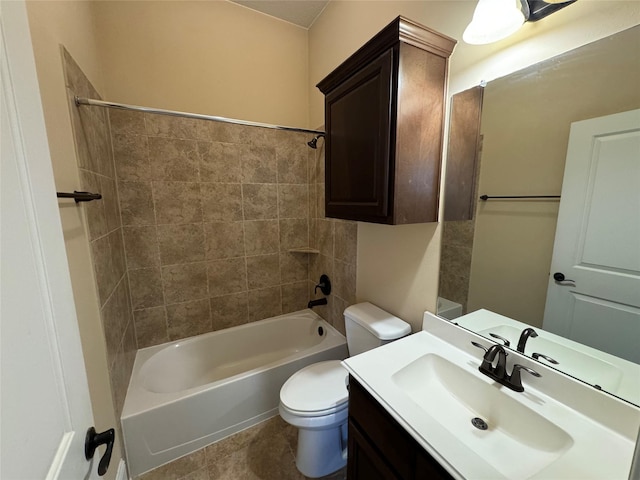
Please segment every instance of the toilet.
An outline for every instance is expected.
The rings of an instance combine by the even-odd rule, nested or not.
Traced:
[[[286,381],[280,391],[279,414],[286,422],[298,428],[298,445],[296,455],[296,465],[299,471],[307,477],[316,478],[330,474],[345,466],[347,457],[348,373],[339,360],[315,363],[299,370]],[[347,343],[350,356],[359,354],[403,337],[410,333],[411,329],[409,324],[370,303],[367,302],[349,306],[344,312]]]

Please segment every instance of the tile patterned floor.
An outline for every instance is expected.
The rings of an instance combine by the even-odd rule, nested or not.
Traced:
[[[276,416],[237,434],[140,476],[137,480],[307,480],[295,467],[295,455],[297,439],[297,430]],[[320,480],[346,480],[346,468],[323,478]]]

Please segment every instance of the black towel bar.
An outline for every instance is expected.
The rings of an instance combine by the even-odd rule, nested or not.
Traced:
[[[102,195],[98,193],[83,192],[77,191],[72,192],[74,193],[61,192],[57,192],[57,198],[73,198],[76,203],[85,202],[102,199]]]
[[[491,199],[558,199],[562,197],[559,195],[547,195],[525,196],[495,196],[481,195],[479,198],[484,201]]]

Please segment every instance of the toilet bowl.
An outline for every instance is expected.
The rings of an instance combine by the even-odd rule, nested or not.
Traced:
[[[339,360],[332,360],[309,365],[292,375],[284,384],[280,393],[279,413],[286,422],[298,428],[298,445],[296,455],[296,465],[299,471],[309,478],[317,478],[333,473],[346,465],[347,455],[348,379],[348,373]],[[344,312],[348,346],[351,356],[358,354],[402,337],[410,333],[410,325],[368,302],[348,307]]]

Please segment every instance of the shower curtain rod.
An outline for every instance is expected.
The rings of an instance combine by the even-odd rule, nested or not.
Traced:
[[[74,99],[77,106],[81,105],[96,106],[100,107],[143,112],[164,115],[207,120],[240,125],[259,127],[280,130],[313,134],[324,134],[325,132],[315,130],[292,127],[275,125],[216,116],[191,113],[153,108],[92,99],[75,96]]]

